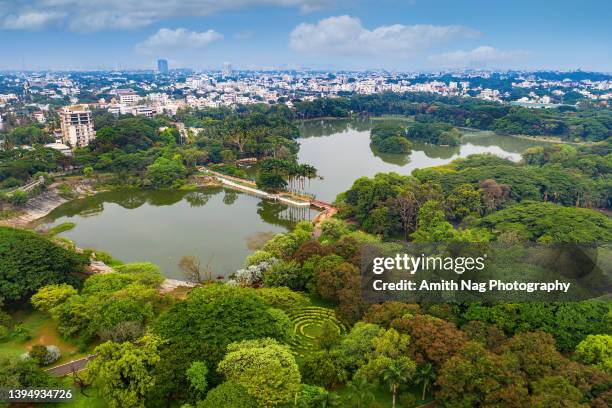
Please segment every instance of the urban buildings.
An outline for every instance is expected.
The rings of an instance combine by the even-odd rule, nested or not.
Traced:
[[[222,73],[223,77],[230,77],[232,74],[232,68],[231,63],[227,62],[226,62],[223,64],[223,68]]]
[[[59,113],[62,132],[62,142],[67,145],[73,148],[87,146],[96,136],[92,121],[91,112],[86,105],[73,105],[69,106],[63,107]]]
[[[164,59],[158,59],[157,62],[157,69],[159,73],[163,74],[167,74],[169,70],[168,65],[168,61]]]

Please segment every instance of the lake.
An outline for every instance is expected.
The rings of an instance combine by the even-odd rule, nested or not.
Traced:
[[[413,151],[406,155],[388,154],[380,153],[370,146],[370,129],[375,121],[369,120],[330,120],[302,122],[299,127],[302,137],[300,141],[299,161],[315,166],[322,179],[312,180],[308,191],[316,195],[316,198],[332,202],[337,194],[350,188],[355,179],[362,176],[370,177],[381,172],[396,172],[402,174],[410,174],[414,169],[441,165],[452,161],[457,158],[479,153],[492,153],[516,161],[520,159],[520,154],[527,148],[548,143],[531,139],[502,135],[488,131],[462,130],[461,146],[437,146],[413,141]]]
[[[177,264],[182,256],[191,255],[199,259],[202,265],[210,264],[215,278],[220,275],[228,276],[243,265],[245,257],[275,233],[284,232],[293,228],[297,221],[312,218],[318,212],[307,208],[297,208],[270,202],[240,192],[218,187],[207,187],[192,191],[172,191],[130,190],[100,193],[94,196],[69,202],[59,207],[42,220],[46,227],[66,222],[76,222],[76,228],[59,234],[72,240],[81,248],[94,248],[109,252],[117,259],[127,262],[149,261],[159,265],[165,276],[177,279],[184,279]]]
[[[129,190],[103,193],[66,203],[49,214],[42,222],[47,227],[66,222],[76,222],[75,229],[59,234],[73,240],[80,248],[94,248],[109,252],[116,258],[126,262],[148,261],[158,264],[165,276],[177,279],[184,277],[177,265],[180,258],[186,255],[196,256],[203,265],[210,263],[214,277],[221,275],[226,277],[244,265],[244,258],[274,233],[290,230],[298,220],[312,219],[317,211],[268,202],[246,194],[218,187],[209,187],[191,191],[169,191]],[[514,137],[498,135],[492,132],[464,131],[461,146],[445,147],[413,143],[413,151],[407,155],[379,154],[371,148],[369,136],[372,120],[325,120],[304,122],[299,125],[301,134],[299,161],[314,165],[322,179],[312,180],[307,190],[323,200],[333,201],[338,193],[347,190],[358,177],[393,171],[407,175],[415,168],[436,166],[470,154],[490,152],[517,161],[525,148],[547,143]]]

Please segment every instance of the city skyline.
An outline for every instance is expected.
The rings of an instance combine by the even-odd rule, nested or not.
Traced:
[[[384,0],[374,5],[364,1],[322,0],[239,0],[222,2],[204,1],[195,2],[126,0],[106,2],[103,7],[78,0],[51,2],[40,0],[20,1],[0,1],[1,70],[19,70],[156,69],[157,59],[166,59],[172,68],[221,69],[224,62],[230,61],[235,69],[296,69],[304,67],[315,69],[340,70],[388,69],[401,71],[464,68],[487,69],[539,69],[612,71],[612,55],[609,44],[612,30],[606,20],[612,6],[604,1],[586,1],[577,5],[569,1],[545,2],[516,1],[511,4],[490,4],[484,1],[409,1]]]

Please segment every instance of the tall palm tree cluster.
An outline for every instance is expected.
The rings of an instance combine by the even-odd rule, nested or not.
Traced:
[[[306,191],[306,182],[317,177],[317,171],[315,167],[311,165],[298,163],[293,160],[288,160],[272,158],[267,158],[259,162],[261,172],[273,174],[281,177],[287,181],[289,191],[304,194]]]

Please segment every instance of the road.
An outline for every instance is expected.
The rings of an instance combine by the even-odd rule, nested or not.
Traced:
[[[96,356],[92,354],[87,356],[80,359],[75,360],[53,367],[45,371],[51,375],[59,377],[83,370],[88,362],[96,357]]]

